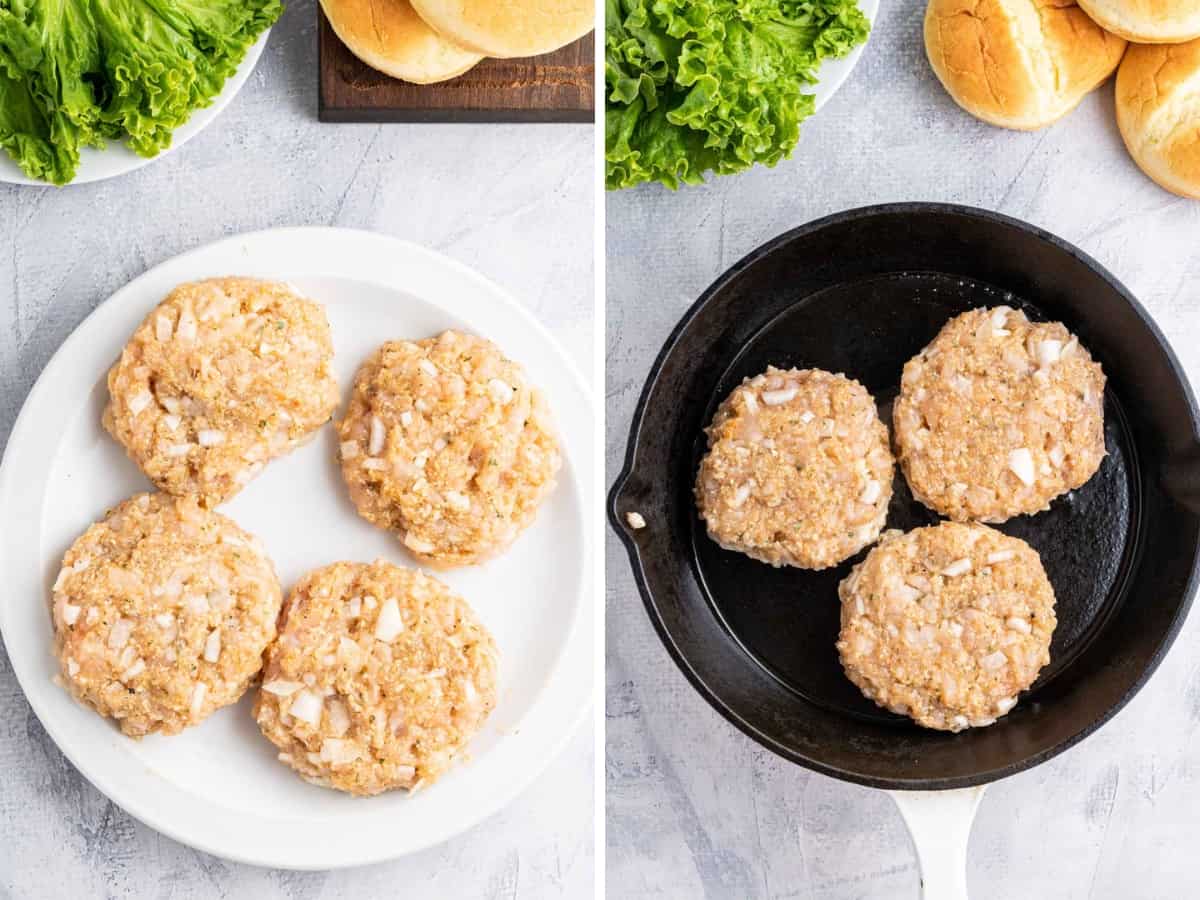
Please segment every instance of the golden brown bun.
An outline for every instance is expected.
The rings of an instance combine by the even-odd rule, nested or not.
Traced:
[[[930,0],[925,17],[925,45],[933,70],[953,99],[969,113],[993,125],[1020,130],[1036,130],[1064,116],[1116,69],[1127,42],[1102,30],[1071,0]]]
[[[1103,28],[1135,43],[1179,43],[1200,37],[1200,0],[1079,0],[1080,6]]]
[[[1179,45],[1131,46],[1119,70],[1116,85],[1116,111],[1119,128],[1131,156],[1145,173],[1164,188],[1182,196],[1200,199],[1200,39]]]
[[[488,56],[502,58],[534,56],[549,52],[580,38],[592,29],[594,20],[594,6],[592,0],[412,0],[415,10],[434,30],[460,45]]]
[[[455,44],[434,32],[414,11],[408,0],[320,0],[324,12],[337,35],[356,56],[368,65],[395,78],[420,84],[444,81],[462,74],[481,60],[482,56]]]

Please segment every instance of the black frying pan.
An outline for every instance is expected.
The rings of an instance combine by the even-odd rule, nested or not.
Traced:
[[[608,512],[626,544],[647,610],[663,642],[692,684],[719,712],[763,746],[798,764],[847,781],[888,789],[932,791],[983,784],[1043,762],[1089,735],[1127,703],[1155,670],[1181,627],[1195,590],[1200,549],[1200,415],[1184,374],[1166,342],[1145,311],[1115,278],[1078,249],[1039,229],[995,213],[944,204],[896,204],[843,212],[784,234],[745,257],[715,282],[680,321],[653,366],[634,417],[625,465],[612,490]],[[691,491],[704,445],[702,431],[720,400],[745,377],[773,366],[816,367],[850,374],[879,399],[886,422],[904,363],[927,343],[950,317],[969,308],[1002,303],[1023,308],[1031,318],[1062,320],[1102,364],[1107,375],[1106,426],[1107,457],[1096,477],[1042,514],[1010,521],[999,528],[1038,549],[1058,598],[1052,662],[1014,710],[991,727],[951,734],[922,729],[873,705],[844,677],[834,648],[840,619],[836,586],[861,555],[825,573],[773,568],[721,549],[706,536]],[[908,529],[937,519],[913,499],[898,473],[888,526]],[[634,510],[646,518],[647,527],[633,531],[625,517]]]

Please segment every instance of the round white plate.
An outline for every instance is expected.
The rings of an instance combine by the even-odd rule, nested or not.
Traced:
[[[15,673],[42,724],[67,757],[104,794],[146,824],[186,844],[237,861],[300,869],[332,868],[388,860],[449,839],[501,808],[536,777],[560,749],[592,703],[594,600],[590,586],[593,512],[586,499],[593,476],[592,401],[569,358],[542,327],[501,289],[464,266],[416,245],[378,235],[339,229],[302,228],[266,231],[222,240],[159,265],[118,291],[79,326],[45,367],[14,425],[0,471],[0,566],[9,584],[0,595],[0,627]],[[343,398],[361,361],[384,339],[428,337],[452,326],[491,338],[545,390],[560,430],[565,460],[558,487],[511,550],[481,566],[437,574],[470,602],[495,636],[501,655],[499,702],[484,732],[471,744],[469,758],[432,786],[411,796],[399,791],[366,800],[309,785],[280,763],[252,719],[250,695],[178,736],[131,740],[51,682],[56,668],[47,598],[64,552],[78,534],[109,507],[149,484],[100,425],[108,369],[139,322],[178,282],[228,274],[284,279],[325,304],[331,325]],[[314,441],[270,465],[221,511],[264,540],[286,590],[307,570],[341,559],[369,561],[379,557],[414,566],[398,541],[356,516],[340,478],[333,428],[325,427]],[[590,810],[573,809],[562,814],[591,816]]]
[[[80,161],[76,176],[69,184],[84,184],[123,175],[161,159],[184,144],[208,126],[228,105],[249,79],[265,47],[270,32],[269,28],[249,49],[234,75],[227,80],[222,90],[208,106],[194,111],[186,122],[173,133],[171,144],[155,156],[149,158],[137,155],[121,141],[109,141],[103,150],[86,146],[80,150]],[[0,183],[48,186],[47,182],[28,178],[6,152],[0,151]]]
[[[823,105],[830,100],[847,79],[862,55],[877,24],[879,0],[859,0],[858,6],[871,24],[871,32],[868,36],[868,40],[856,47],[843,58],[823,61],[818,73],[818,83],[812,89],[815,99],[815,110],[820,110]]]

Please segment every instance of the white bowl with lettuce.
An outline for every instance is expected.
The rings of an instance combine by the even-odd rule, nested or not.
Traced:
[[[672,189],[760,165],[773,166],[792,155],[800,139],[801,125],[841,87],[861,55],[879,7],[876,0],[605,0],[605,135],[606,187],[612,191],[656,181]]]
[[[0,182],[35,185],[94,182],[136,170],[178,147],[209,125],[245,84],[265,46],[267,31],[282,12],[280,0],[29,0],[19,5],[0,4],[0,149]]]

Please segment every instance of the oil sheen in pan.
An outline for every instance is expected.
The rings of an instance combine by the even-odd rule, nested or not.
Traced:
[[[769,366],[825,369],[855,377],[873,394],[887,425],[904,363],[922,349],[949,318],[974,307],[1002,305],[1022,308],[1031,319],[1045,319],[1033,305],[984,283],[938,273],[893,273],[834,286],[802,298],[760,328],[738,353],[722,376],[704,417],[708,423],[721,400],[743,379]],[[915,728],[907,719],[890,714],[866,699],[843,673],[835,646],[840,626],[838,584],[867,551],[834,568],[819,572],[789,568],[775,569],[720,547],[708,537],[699,516],[692,516],[692,567],[711,608],[743,650],[781,684],[810,702],[843,715]],[[1138,553],[1139,492],[1135,446],[1117,397],[1109,389],[1105,399],[1106,458],[1097,474],[1083,487],[1053,502],[1048,512],[1018,518],[996,527],[1031,544],[1039,552],[1056,594],[1057,626],[1051,648],[1051,661],[1022,703],[1036,702],[1038,691],[1072,664],[1122,602]],[[913,499],[898,467],[887,527],[906,530],[939,522],[938,516]],[[706,449],[704,434],[698,434],[692,451],[692,473]]]

